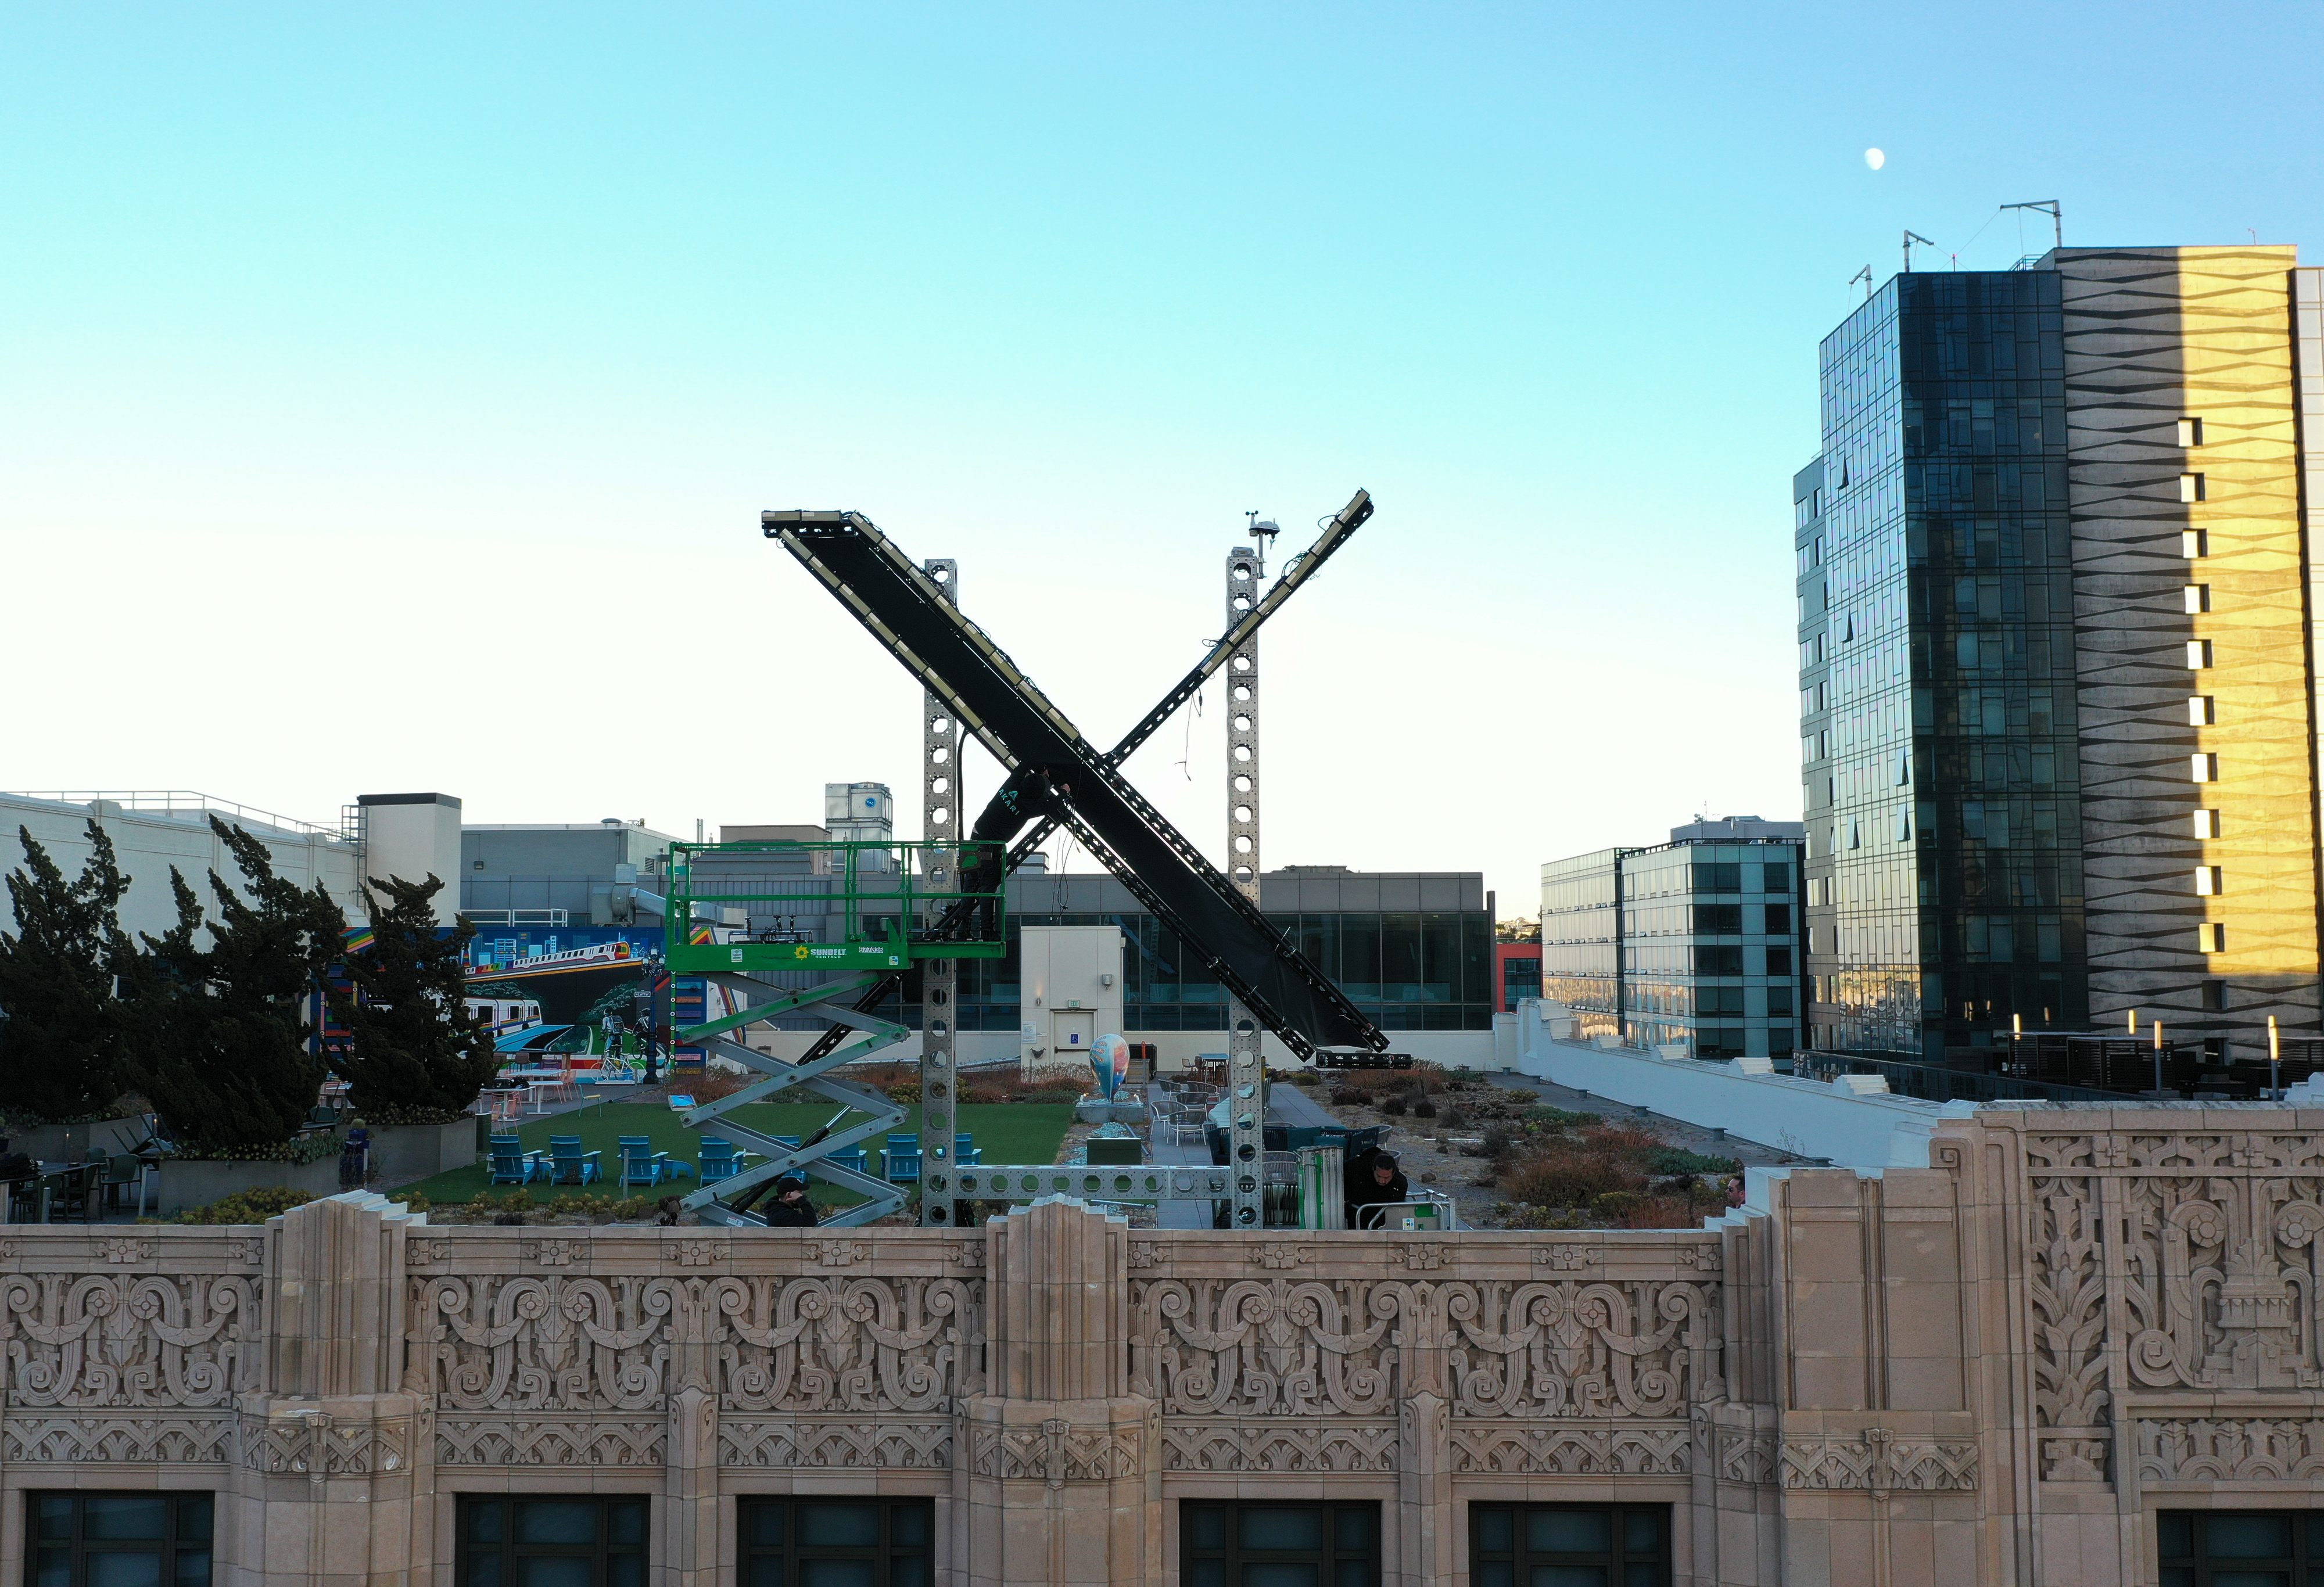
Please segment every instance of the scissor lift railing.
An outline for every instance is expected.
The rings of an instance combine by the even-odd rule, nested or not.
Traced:
[[[686,1112],[684,1123],[766,1159],[740,1174],[699,1188],[684,1199],[706,1222],[740,1225],[765,1221],[748,1204],[775,1177],[801,1172],[867,1198],[829,1220],[835,1227],[870,1223],[901,1208],[904,1195],[887,1181],[833,1164],[828,1158],[901,1123],[907,1111],[883,1093],[833,1073],[905,1039],[911,1030],[849,1002],[919,957],[999,957],[1005,952],[1003,894],[961,892],[952,860],[960,844],[763,843],[674,845],[666,954],[673,973],[699,974],[754,1001],[731,1015],[673,1032],[676,1039],[765,1076],[742,1091]],[[732,1120],[733,1112],[791,1086],[804,1087],[863,1116],[795,1148]],[[733,1038],[745,1026],[792,1015],[811,1015],[862,1035],[860,1042],[828,1044],[798,1065],[756,1051]],[[696,903],[789,922],[769,929],[711,927],[694,919]],[[780,990],[751,973],[835,973],[806,989]],[[933,933],[948,914],[954,937],[937,941]]]

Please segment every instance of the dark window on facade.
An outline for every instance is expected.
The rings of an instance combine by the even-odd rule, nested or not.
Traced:
[[[1472,1587],[1664,1587],[1670,1580],[1669,1514],[1667,1506],[1499,1505],[1471,1504]]]
[[[27,1587],[206,1587],[211,1578],[213,1498],[208,1492],[188,1493],[78,1491],[27,1493]]]
[[[1739,935],[1742,930],[1742,906],[1738,904],[1697,904],[1692,907],[1692,929],[1699,934],[1714,935]]]
[[[1762,890],[1770,893],[1788,894],[1792,891],[1791,878],[1792,868],[1788,863],[1770,863],[1762,865]]]
[[[2157,1517],[2161,1587],[2312,1587],[2324,1581],[2324,1510],[2163,1512]]]
[[[1770,935],[1788,935],[1792,930],[1792,909],[1788,904],[1769,904],[1765,907],[1765,933]]]
[[[1379,1575],[1378,1553],[1379,1509],[1377,1503],[1292,1503],[1268,1501],[1181,1501],[1181,1555],[1179,1579],[1183,1587],[1376,1587]]]
[[[1784,946],[1770,946],[1766,949],[1766,974],[1772,976],[1786,976],[1793,973],[1793,949]]]
[[[463,1495],[458,1501],[459,1525],[456,1572],[456,1587],[645,1587],[647,1501],[644,1498],[492,1497]]]
[[[1695,1011],[1700,1017],[1741,1017],[1744,1013],[1744,988],[1738,986],[1723,987],[1704,986],[1695,989]]]
[[[1694,973],[1701,975],[1727,975],[1738,976],[1743,973],[1743,948],[1739,946],[1697,946],[1692,950]]]
[[[859,1499],[770,1497],[742,1499],[740,1505],[740,1587],[925,1587],[934,1579],[931,1560],[932,1503],[926,1499]]]
[[[1732,862],[1705,863],[1693,863],[1692,890],[1697,894],[1742,891],[1740,863]]]

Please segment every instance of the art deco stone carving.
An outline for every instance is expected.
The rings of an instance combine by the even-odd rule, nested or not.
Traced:
[[[2324,1419],[2140,1419],[2135,1426],[2136,1458],[2142,1482],[2224,1482],[2296,1481],[2324,1484]]]
[[[1683,1475],[1691,1472],[1692,1437],[1684,1422],[1658,1426],[1533,1426],[1512,1422],[1455,1423],[1450,1437],[1454,1472],[1536,1476]]]
[[[383,1474],[408,1467],[413,1430],[410,1417],[385,1418],[342,1426],[320,1408],[307,1414],[241,1416],[238,1439],[242,1463],[252,1470],[270,1474],[348,1476]]]
[[[1460,1416],[1677,1417],[1698,1398],[1723,1397],[1717,1284],[1707,1280],[1449,1282],[1276,1279],[1157,1279],[1132,1284],[1137,1333],[1132,1359],[1136,1390],[1161,1399],[1167,1416],[1381,1416],[1401,1391],[1405,1352],[1425,1343],[1443,1349],[1452,1407]]]
[[[7,1387],[10,1407],[145,1407],[177,1409],[231,1405],[235,1395],[261,1388],[265,1356],[253,1278],[214,1275],[136,1276],[108,1274],[14,1274],[0,1279],[0,1343],[8,1356]]]
[[[1333,1473],[1392,1473],[1397,1470],[1397,1428],[1394,1424],[1331,1423],[1296,1426],[1268,1421],[1253,1424],[1191,1419],[1165,1421],[1162,1437],[1164,1467],[1172,1471],[1313,1475]]]
[[[2313,1389],[2324,1386],[2324,1357],[2319,1357],[2318,1298],[2324,1275],[2324,1136],[2193,1131],[2026,1137],[2030,1199],[2036,1424],[2080,1435],[2043,1441],[2043,1475],[2052,1481],[2098,1481],[2103,1476],[2104,1442],[2097,1435],[2112,1417],[2109,1370],[2139,1390]]]
[[[651,1468],[665,1463],[668,1421],[590,1417],[536,1419],[439,1417],[436,1424],[436,1458],[440,1464],[574,1468]]]
[[[913,1470],[941,1471],[951,1467],[954,1428],[954,1419],[920,1422],[890,1420],[843,1423],[811,1420],[761,1420],[722,1416],[718,1426],[722,1466],[766,1469]]]
[[[950,1278],[423,1278],[415,1311],[423,1319],[414,1346],[446,1410],[614,1410],[660,1407],[669,1392],[673,1348],[699,1348],[724,1405],[746,1411],[925,1412],[945,1408],[969,1388],[962,1357],[963,1327],[980,1304],[972,1281]]]
[[[155,1463],[221,1462],[231,1459],[236,1434],[236,1420],[230,1415],[207,1416],[8,1416],[0,1440],[0,1462],[62,1463],[78,1462]]]
[[[1071,1481],[1102,1481],[1140,1474],[1139,1430],[1133,1426],[1078,1426],[1063,1418],[1049,1418],[1036,1428],[979,1426],[972,1430],[971,1469],[977,1476],[1001,1480],[1021,1479],[1046,1480],[1052,1488]]]
[[[1791,1490],[1868,1490],[1879,1498],[1891,1491],[1918,1492],[1974,1490],[1977,1485],[1977,1446],[1973,1444],[1898,1439],[1891,1430],[1874,1426],[1857,1438],[1829,1436],[1821,1439],[1784,1441],[1781,1455],[1781,1485]]]

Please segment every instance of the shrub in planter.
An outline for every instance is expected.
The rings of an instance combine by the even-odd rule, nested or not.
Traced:
[[[272,1218],[314,1199],[312,1192],[286,1186],[257,1186],[231,1194],[205,1206],[183,1210],[167,1222],[178,1224],[215,1225],[239,1224],[263,1224]]]
[[[1406,1113],[1407,1104],[1402,1096],[1390,1096],[1382,1099],[1379,1105],[1381,1112],[1394,1116],[1401,1116]]]

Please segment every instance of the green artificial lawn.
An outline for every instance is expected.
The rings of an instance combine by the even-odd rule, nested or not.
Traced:
[[[549,1135],[579,1135],[585,1151],[602,1150],[603,1180],[581,1187],[537,1182],[527,1187],[537,1200],[588,1194],[614,1196],[683,1195],[699,1186],[698,1177],[682,1176],[658,1187],[622,1187],[617,1137],[644,1135],[656,1149],[698,1168],[700,1134],[684,1126],[679,1112],[659,1102],[600,1103],[524,1122],[516,1131],[526,1149],[548,1151]],[[988,1164],[1051,1164],[1074,1115],[1070,1104],[1015,1103],[960,1106],[956,1124]],[[761,1133],[807,1136],[822,1127],[836,1110],[836,1103],[806,1105],[761,1103],[745,1105],[723,1117]],[[503,1195],[516,1186],[491,1186],[487,1164],[480,1163],[389,1190],[418,1192],[435,1203],[465,1202],[489,1189]],[[816,1182],[813,1197],[823,1204],[847,1205],[861,1198]],[[883,1130],[857,1143],[870,1154],[869,1171],[880,1173]],[[896,1131],[919,1133],[919,1108],[912,1104]],[[861,1123],[865,1115],[851,1112],[834,1133]]]

